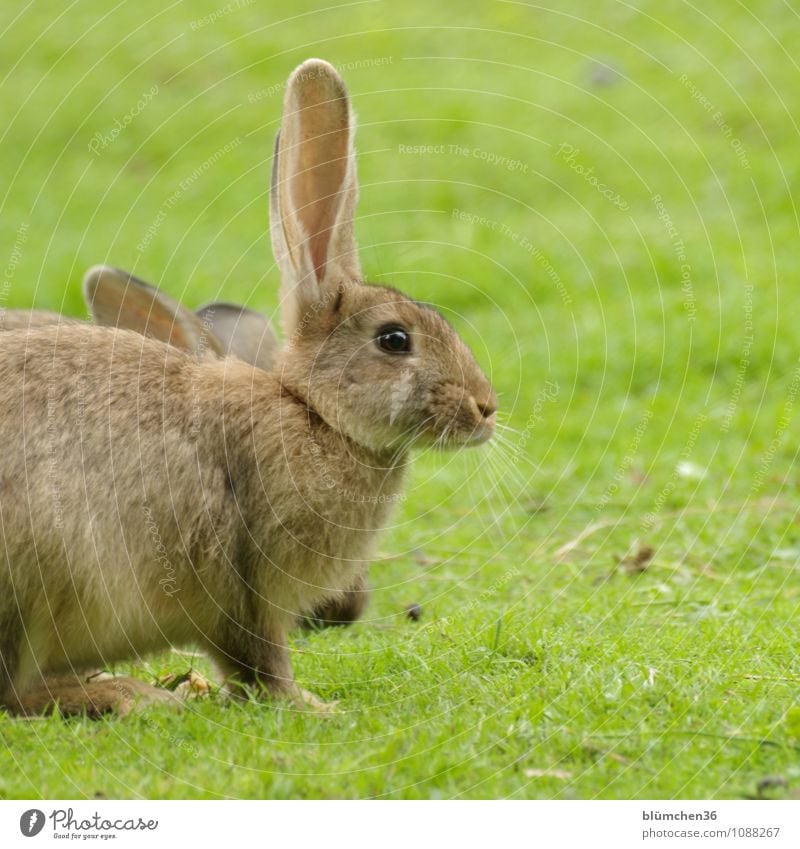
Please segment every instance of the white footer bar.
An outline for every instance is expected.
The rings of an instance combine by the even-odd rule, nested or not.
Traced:
[[[637,846],[665,848],[705,846],[771,849],[800,847],[800,801],[642,802],[618,801],[416,801],[398,802],[376,801],[21,801],[0,801],[0,847],[82,844],[147,847],[245,849],[256,847],[347,849],[426,849],[434,846],[491,849],[506,847],[586,847],[590,849],[620,849]]]

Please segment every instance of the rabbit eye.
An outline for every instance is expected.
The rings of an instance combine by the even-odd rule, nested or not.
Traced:
[[[391,354],[406,353],[411,352],[411,338],[409,333],[401,327],[397,326],[388,326],[381,329],[376,339],[378,345],[381,350]]]

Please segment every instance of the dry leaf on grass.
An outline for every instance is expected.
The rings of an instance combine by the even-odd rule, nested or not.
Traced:
[[[205,677],[191,670],[181,675],[170,674],[159,679],[158,684],[168,690],[172,691],[179,697],[185,700],[207,697],[212,692],[212,685]]]
[[[622,570],[630,574],[640,574],[646,570],[656,551],[651,545],[636,545],[631,552],[627,554],[619,560],[619,565]]]

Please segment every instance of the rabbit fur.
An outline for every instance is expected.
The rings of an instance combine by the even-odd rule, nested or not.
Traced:
[[[42,687],[65,713],[65,705],[49,678],[188,643],[204,649],[216,662],[232,694],[284,698],[322,708],[321,703],[295,683],[286,639],[295,620],[358,584],[400,494],[409,451],[418,446],[457,447],[479,444],[492,437],[497,396],[466,345],[439,313],[387,287],[366,284],[361,276],[353,230],[357,186],[350,101],[340,75],[323,60],[308,60],[290,76],[273,164],[270,231],[281,274],[282,317],[286,341],[268,372],[236,359],[201,356],[127,330],[70,323],[0,334],[0,379],[5,401],[0,423],[0,519],[5,543],[0,556],[0,705],[20,714],[42,709]],[[91,713],[118,708],[121,700],[101,684],[86,684],[83,709]],[[137,691],[121,701],[148,701],[148,694]],[[391,347],[405,338],[408,350]]]

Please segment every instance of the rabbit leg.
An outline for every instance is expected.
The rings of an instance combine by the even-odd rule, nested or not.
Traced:
[[[285,632],[279,636],[258,639],[249,634],[246,640],[242,638],[244,632],[240,632],[240,639],[230,639],[227,648],[210,645],[209,650],[226,678],[226,690],[232,696],[246,699],[254,692],[261,698],[290,701],[299,707],[309,708],[325,713],[332,707],[298,687],[294,677]]]
[[[31,716],[58,711],[63,717],[85,715],[93,719],[112,712],[122,716],[152,704],[168,704],[173,707],[179,707],[182,701],[170,692],[154,687],[136,679],[124,677],[111,677],[98,680],[87,679],[85,674],[48,675],[41,683],[22,694],[18,701],[17,709],[12,712],[25,716]]]

